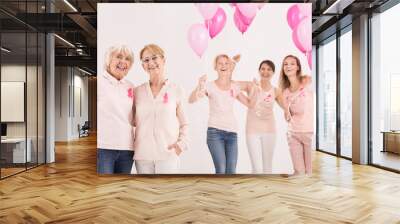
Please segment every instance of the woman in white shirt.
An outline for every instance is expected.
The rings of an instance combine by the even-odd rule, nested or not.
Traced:
[[[188,125],[183,104],[184,102],[184,93],[182,88],[176,84],[169,82],[164,73],[164,68],[166,59],[163,50],[158,46],[154,44],[148,44],[140,51],[140,57],[143,69],[149,74],[149,81],[135,88],[135,104],[134,108],[136,129],[134,145],[135,153],[135,163],[138,174],[167,174],[179,172],[179,155],[188,148],[187,139],[187,131]]]
[[[126,46],[121,45],[110,47],[106,55],[104,70],[103,74],[98,76],[97,82],[98,86],[97,106],[98,114],[97,143],[97,172],[100,174],[130,174],[133,163],[133,116],[132,112],[133,100],[133,90],[135,86],[125,78],[132,66],[134,60],[132,51]]]

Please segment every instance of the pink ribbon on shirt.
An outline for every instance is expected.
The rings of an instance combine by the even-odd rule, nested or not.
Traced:
[[[163,96],[163,103],[168,103],[168,93],[165,93]]]
[[[129,88],[127,91],[128,97],[133,99],[134,97],[133,88]]]
[[[300,92],[299,96],[304,97],[305,96],[305,92],[303,86],[301,89],[300,87]]]
[[[264,100],[264,101],[269,102],[271,99],[272,95],[270,94],[268,95],[267,96]]]

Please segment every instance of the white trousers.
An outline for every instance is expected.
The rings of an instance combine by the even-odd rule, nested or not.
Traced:
[[[179,172],[179,157],[177,157],[172,159],[166,160],[159,160],[155,161],[149,160],[135,160],[135,164],[136,168],[138,174],[175,174]]]
[[[276,133],[264,133],[262,134],[247,134],[246,138],[248,150],[252,166],[252,172],[255,174],[272,174],[272,163],[273,157],[276,141]]]

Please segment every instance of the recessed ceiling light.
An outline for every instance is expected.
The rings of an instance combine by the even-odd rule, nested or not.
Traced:
[[[64,1],[73,11],[78,12],[78,10],[69,2],[67,1],[69,0],[64,0]]]
[[[79,70],[84,73],[89,75],[92,76],[93,74],[85,70],[78,67],[78,71]]]
[[[354,2],[356,0],[335,0],[327,9],[326,8],[322,14],[342,14],[344,9]]]
[[[70,42],[60,36],[56,34],[53,35],[68,45],[74,48],[75,48],[75,45],[74,45]]]
[[[12,51],[4,47],[1,47],[1,51],[3,51],[7,53],[10,53]]]

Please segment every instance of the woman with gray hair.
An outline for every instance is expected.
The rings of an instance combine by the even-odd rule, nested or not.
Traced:
[[[98,86],[97,105],[98,126],[97,133],[97,172],[100,174],[130,174],[133,163],[133,117],[132,108],[134,100],[134,85],[125,78],[131,68],[134,61],[133,52],[126,45],[112,46],[107,50],[103,74],[98,76],[97,82]]]

